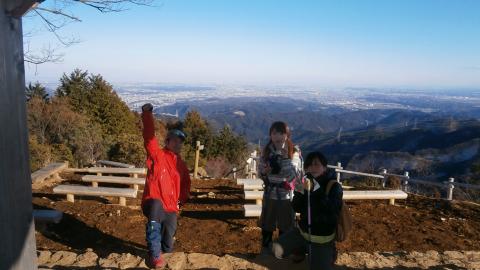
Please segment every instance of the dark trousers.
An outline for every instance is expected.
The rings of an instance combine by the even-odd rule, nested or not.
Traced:
[[[162,204],[160,200],[151,199],[144,202],[142,210],[144,215],[146,216],[148,220],[146,226],[146,240],[149,253],[153,258],[159,258],[162,253],[168,253],[173,251],[174,237],[177,226],[177,216],[175,212],[165,212]]]
[[[262,247],[267,247],[271,246],[273,233],[277,227],[280,235],[293,229],[294,227],[294,221],[295,213],[292,208],[290,200],[277,200],[269,198],[264,198],[263,203],[261,216],[259,221],[261,225],[262,231]]]

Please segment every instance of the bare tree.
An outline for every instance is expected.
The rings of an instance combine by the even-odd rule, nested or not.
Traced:
[[[63,60],[63,53],[58,53],[62,48],[66,48],[80,42],[80,40],[73,35],[67,36],[62,33],[62,29],[69,24],[82,21],[79,17],[69,11],[76,5],[82,5],[90,7],[102,13],[120,12],[127,10],[129,6],[133,5],[140,6],[153,6],[154,0],[56,0],[49,3],[49,1],[39,0],[38,3],[31,7],[29,11],[25,16],[25,20],[39,20],[44,29],[53,35],[58,45],[54,46],[51,44],[45,45],[40,49],[32,49],[30,45],[33,44],[32,39],[36,35],[43,29],[36,29],[24,34],[24,54],[25,62],[37,65],[48,62],[59,62]]]

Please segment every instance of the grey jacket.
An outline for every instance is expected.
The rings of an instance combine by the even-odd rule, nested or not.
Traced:
[[[293,191],[291,187],[295,186],[297,181],[300,176],[300,173],[297,169],[296,164],[291,160],[293,159],[285,158],[276,155],[273,146],[270,146],[271,153],[268,160],[264,160],[262,159],[259,165],[263,167],[267,163],[277,162],[280,169],[278,173],[270,173],[266,175],[262,175],[265,184],[264,195],[264,199],[270,198],[276,200],[291,200],[293,197]]]

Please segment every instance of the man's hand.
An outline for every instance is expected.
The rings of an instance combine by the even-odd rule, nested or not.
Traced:
[[[143,105],[142,108],[142,112],[150,111],[150,113],[153,109],[153,105],[151,103],[147,103]]]

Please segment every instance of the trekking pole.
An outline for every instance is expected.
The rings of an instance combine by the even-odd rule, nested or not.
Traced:
[[[309,238],[308,242],[309,252],[308,257],[309,269],[312,269],[312,253],[311,234],[312,234],[311,229],[311,200],[310,195],[311,183],[309,178],[305,179],[308,181],[307,188],[307,219],[308,225],[307,223],[308,229],[308,234]]]

